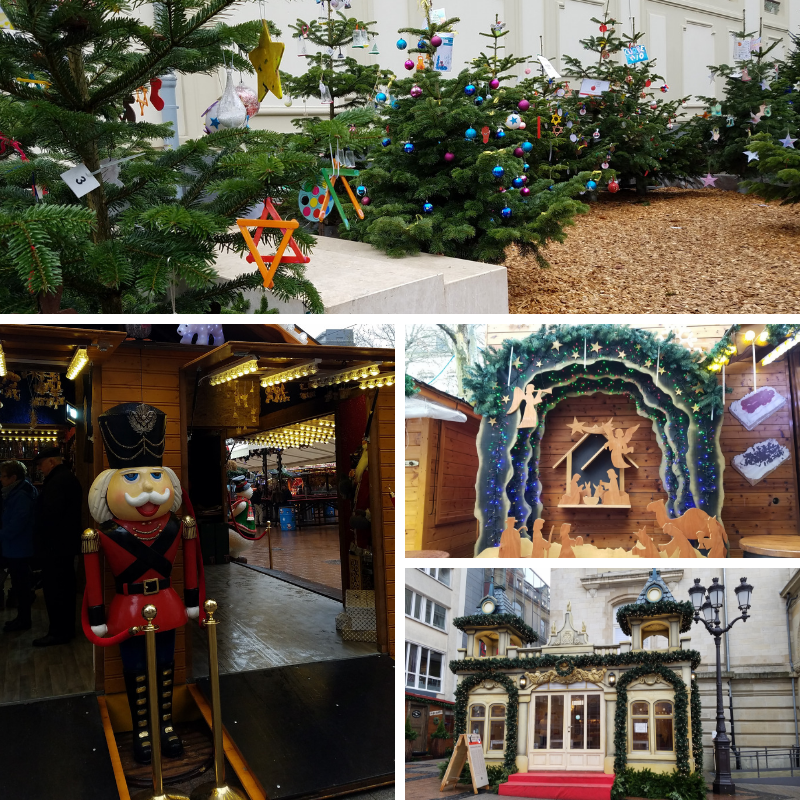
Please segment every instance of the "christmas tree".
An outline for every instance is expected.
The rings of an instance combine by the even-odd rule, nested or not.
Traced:
[[[569,136],[571,144],[566,153],[559,151],[558,156],[573,161],[578,169],[594,171],[593,182],[615,191],[622,184],[634,183],[638,193],[643,193],[648,185],[669,177],[696,175],[702,160],[696,139],[690,135],[691,122],[678,127],[675,123],[680,107],[689,97],[668,101],[664,98],[669,89],[663,77],[655,72],[655,60],[648,60],[645,49],[641,44],[642,32],[618,35],[618,22],[606,13],[602,19],[591,18],[599,26],[599,35],[581,41],[583,48],[598,55],[596,62],[586,66],[577,58],[565,55],[564,60],[571,75],[576,76],[579,85],[559,103],[562,113],[554,106],[553,124],[572,126]]]
[[[183,74],[212,72],[225,63],[251,72],[250,62],[236,53],[236,46],[250,51],[259,40],[260,22],[228,26],[217,19],[235,0],[175,1],[168,4],[113,5],[87,0],[61,0],[56,4],[44,0],[6,1],[3,8],[15,30],[0,32],[0,133],[13,145],[0,154],[0,298],[4,311],[58,310],[59,303],[87,312],[204,311],[240,302],[242,290],[262,285],[261,275],[252,271],[232,281],[220,281],[214,266],[220,247],[245,251],[241,234],[230,232],[235,220],[270,193],[278,201],[314,173],[316,162],[302,138],[237,127],[223,129],[169,151],[152,145],[173,134],[170,125],[136,121],[133,96],[149,96],[157,109],[157,76],[171,71]],[[276,297],[301,297],[311,310],[323,310],[317,291],[303,276],[303,265],[282,265],[274,279]],[[151,26],[132,14],[144,5],[154,5]],[[61,177],[73,167],[82,171]],[[298,237],[307,249],[310,238]],[[96,186],[84,195],[82,186]]]
[[[698,125],[704,134],[704,147],[712,172],[726,172],[743,177],[756,178],[758,170],[751,137],[762,132],[774,138],[796,132],[800,121],[792,102],[800,95],[795,91],[787,92],[781,63],[768,57],[777,45],[777,40],[765,49],[761,47],[761,37],[755,38],[753,33],[738,32],[734,34],[736,50],[741,57],[731,65],[710,66],[711,75],[725,78],[724,98],[720,101],[711,97],[698,98],[708,107]]]
[[[758,179],[745,181],[744,185],[749,193],[757,195],[768,200],[780,200],[784,204],[792,204],[800,202],[800,150],[796,149],[796,144],[800,141],[800,137],[793,137],[787,132],[784,137],[776,142],[769,133],[758,133],[749,140],[749,149],[759,157],[756,161],[760,175]]]
[[[558,183],[556,170],[530,157],[535,147],[526,128],[521,128],[527,103],[507,113],[516,95],[511,88],[503,96],[501,86],[506,77],[501,69],[493,76],[489,60],[474,71],[464,70],[455,78],[446,79],[437,68],[436,52],[458,19],[432,20],[430,5],[425,5],[427,27],[401,29],[419,41],[409,52],[418,55],[414,75],[394,83],[395,103],[383,109],[387,133],[361,178],[370,198],[365,220],[341,235],[370,243],[397,257],[421,251],[490,262],[502,262],[507,246],[515,242],[523,253],[532,253],[544,265],[541,247],[549,240],[563,240],[565,228],[576,214],[589,209],[574,198],[585,189],[586,174]],[[479,85],[486,80],[496,80],[479,93]]]
[[[304,75],[298,76],[282,73],[283,86],[295,97],[316,98],[329,105],[329,118],[333,119],[338,111],[363,106],[374,99],[380,86],[390,81],[391,73],[375,65],[362,65],[354,57],[344,54],[349,48],[364,49],[371,47],[370,52],[378,53],[374,37],[378,35],[372,29],[374,21],[364,22],[348,16],[337,10],[345,4],[340,0],[322,0],[326,15],[318,19],[309,21],[298,19],[295,25],[290,26],[294,32],[299,52],[309,63]],[[318,52],[312,52],[312,48],[319,48]]]

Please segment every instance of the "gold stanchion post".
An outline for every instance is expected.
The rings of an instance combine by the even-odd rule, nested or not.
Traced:
[[[169,793],[164,793],[161,759],[160,719],[155,635],[158,628],[153,621],[158,613],[155,605],[149,604],[142,611],[142,615],[148,623],[141,629],[145,636],[147,671],[149,711],[149,728],[151,736],[151,760],[153,780],[153,789],[144,791],[134,796],[132,800],[190,800],[186,795],[170,791]]]
[[[273,560],[271,542],[271,520],[267,520],[267,532],[266,530],[268,541],[269,565],[270,570],[273,568]]]
[[[209,666],[209,680],[211,696],[212,721],[214,752],[215,781],[198,787],[191,793],[191,800],[248,800],[247,796],[225,783],[225,758],[223,746],[223,728],[221,714],[217,649],[216,626],[220,623],[213,617],[218,607],[216,601],[208,598],[203,605],[207,616],[203,623],[208,632]]]

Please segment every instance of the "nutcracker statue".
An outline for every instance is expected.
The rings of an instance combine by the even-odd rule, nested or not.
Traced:
[[[253,489],[245,476],[235,476],[232,480],[235,495],[231,503],[231,516],[234,522],[234,526],[239,533],[247,538],[254,536],[256,529],[255,517],[251,499],[253,495]]]
[[[151,762],[151,736],[160,731],[162,755],[171,757],[180,756],[184,747],[173,726],[172,713],[175,630],[190,619],[198,619],[204,591],[195,520],[191,516],[177,517],[183,499],[180,483],[174,471],[162,465],[166,432],[166,414],[147,404],[127,403],[113,407],[99,416],[98,422],[110,467],[95,478],[89,493],[90,513],[100,528],[84,531],[82,542],[87,583],[82,612],[83,630],[92,643],[101,646],[119,645],[125,683],[133,724],[134,759],[141,764]],[[140,635],[143,608],[150,603],[157,608],[156,633],[160,720],[150,721],[144,635]],[[171,574],[177,553],[182,544],[184,553],[184,596],[182,601],[171,584]],[[113,573],[116,593],[105,611],[100,549]]]

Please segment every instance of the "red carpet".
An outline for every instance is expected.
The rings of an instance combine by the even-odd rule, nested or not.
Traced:
[[[504,796],[538,798],[544,800],[609,800],[615,776],[597,772],[580,772],[550,771],[548,772],[530,772],[511,775],[509,781],[499,786],[499,794]]]

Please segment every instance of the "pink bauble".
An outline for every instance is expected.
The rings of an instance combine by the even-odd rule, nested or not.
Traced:
[[[488,85],[492,88],[491,89],[495,90],[499,88],[500,84],[500,82],[497,78],[493,78]]]
[[[526,175],[522,175],[521,178],[523,184],[527,184],[528,182],[528,176]]]
[[[404,65],[406,69],[410,71],[414,69],[414,62],[410,59],[409,59],[405,61]]]
[[[234,90],[242,102],[249,117],[254,117],[260,108],[260,103],[256,92],[252,89],[248,87],[242,82]]]
[[[525,130],[526,128],[527,127],[525,122],[523,121],[519,123],[518,131],[519,130]]]
[[[410,95],[415,98],[416,98],[422,95],[423,91],[418,85],[414,85],[410,91]]]
[[[520,194],[524,197],[526,197],[530,195],[531,190],[528,187],[524,187],[520,189]]]
[[[532,71],[531,68],[526,68],[525,70],[525,74],[530,75]]]
[[[449,163],[453,161],[455,159],[455,155],[451,152],[447,152],[444,156],[444,160]]]
[[[361,205],[365,206],[369,206],[371,203],[371,199],[367,196],[366,195],[360,199],[360,201]]]
[[[522,158],[524,155],[524,151],[521,147],[517,147],[514,151],[514,155],[518,158]]]
[[[528,110],[530,107],[530,103],[527,99],[523,99],[519,101],[518,106],[519,110],[524,112]]]
[[[430,39],[430,44],[435,48],[437,48],[441,46],[443,41],[441,37],[437,35],[435,35]]]

